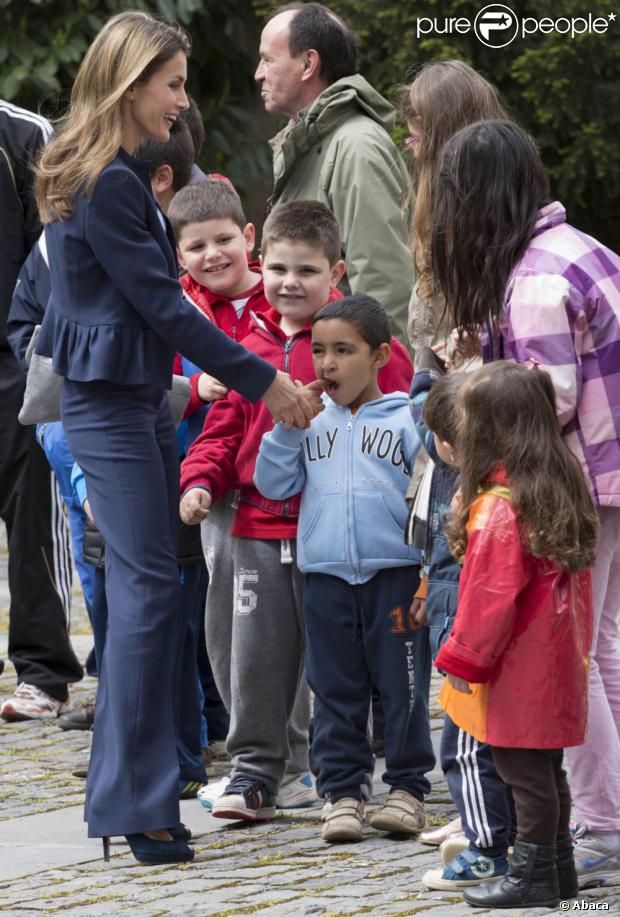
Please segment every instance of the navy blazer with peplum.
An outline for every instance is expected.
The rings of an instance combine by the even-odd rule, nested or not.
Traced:
[[[50,223],[45,230],[50,265],[51,295],[43,325],[38,352],[52,354],[56,373],[75,381],[103,380],[127,385],[148,384],[167,389],[171,385],[174,353],[178,351],[224,383],[252,401],[258,400],[274,379],[275,368],[230,339],[185,298],[178,280],[174,238],[168,221],[155,202],[150,183],[150,163],[137,160],[120,148],[114,160],[102,170],[90,198],[83,194],[76,198],[71,218]]]

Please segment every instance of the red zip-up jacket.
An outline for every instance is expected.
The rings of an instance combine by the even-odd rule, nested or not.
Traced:
[[[231,531],[234,536],[267,539],[296,538],[300,495],[284,501],[269,500],[262,496],[253,483],[256,459],[263,435],[273,428],[272,416],[262,400],[254,405],[231,390],[227,397],[215,403],[210,410],[202,433],[195,441],[181,467],[181,493],[197,485],[208,488],[215,502],[234,486],[240,488],[240,499]],[[290,338],[279,328],[280,314],[271,309],[253,320],[251,333],[243,340],[244,346],[305,385],[315,379],[311,348],[311,323]],[[392,357],[379,373],[378,381],[382,392],[409,391],[413,369],[406,347],[392,337]],[[330,300],[341,298],[340,291],[334,290]]]
[[[179,281],[190,298],[200,309],[211,320],[233,340],[240,341],[249,334],[251,323],[251,313],[262,314],[271,307],[265,297],[262,276],[251,289],[239,295],[235,299],[249,298],[242,313],[238,316],[230,298],[213,292],[193,279],[189,274],[185,274]],[[184,416],[188,417],[204,405],[197,392],[198,380],[201,373],[197,373],[190,378],[192,392]],[[173,373],[182,375],[181,355],[177,353],[175,357]],[[260,262],[256,260],[249,263],[250,271],[261,274]]]

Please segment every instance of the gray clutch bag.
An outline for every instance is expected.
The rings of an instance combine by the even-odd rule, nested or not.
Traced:
[[[60,420],[60,398],[63,378],[54,371],[52,357],[34,353],[41,326],[37,325],[34,332],[26,353],[26,360],[29,364],[23,403],[18,416],[19,422],[23,425],[54,422]],[[183,376],[174,375],[172,386],[168,393],[172,418],[176,428],[180,424],[191,394],[191,386],[189,380]]]
[[[186,377],[179,375],[173,375],[172,387],[168,392],[170,406],[172,417],[175,427],[178,427],[181,422],[191,394],[191,385],[189,381]]]
[[[35,351],[41,325],[36,325],[26,353],[26,360],[29,364],[23,403],[17,418],[22,425],[51,422],[60,420],[60,399],[63,377],[54,372],[52,356],[39,355]]]

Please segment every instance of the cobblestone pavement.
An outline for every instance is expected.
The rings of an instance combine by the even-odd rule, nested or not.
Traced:
[[[196,858],[190,865],[169,867],[139,866],[120,842],[113,844],[111,863],[102,862],[98,842],[86,838],[81,816],[84,782],[70,776],[71,767],[88,753],[89,734],[60,731],[54,723],[29,722],[8,724],[0,721],[0,913],[23,916],[57,913],[93,917],[129,912],[137,917],[158,917],[170,914],[203,917],[238,917],[253,914],[269,917],[352,917],[357,914],[396,917],[423,913],[438,917],[460,917],[474,913],[458,894],[424,891],[420,880],[424,870],[438,866],[438,853],[415,840],[394,840],[366,828],[361,844],[326,846],[320,838],[320,807],[279,814],[274,822],[243,828],[211,817],[195,800],[182,802],[182,819],[194,830]],[[440,773],[433,772],[433,790],[427,807],[430,824],[440,824],[455,815]],[[592,890],[584,895],[581,909],[607,905],[607,913],[620,915],[620,888]],[[0,643],[5,651],[8,598],[4,533],[0,530]],[[73,689],[74,701],[84,700],[94,692],[94,681],[87,678]],[[74,631],[88,633],[84,611],[76,592]],[[0,697],[13,691],[15,674],[10,664],[0,680]],[[385,788],[376,769],[373,806],[383,801]],[[77,652],[84,658],[90,645],[87,635],[75,639]],[[439,709],[433,704],[433,734],[437,741],[441,723]],[[566,911],[526,910],[529,917]],[[517,915],[517,911],[479,911],[485,914]]]

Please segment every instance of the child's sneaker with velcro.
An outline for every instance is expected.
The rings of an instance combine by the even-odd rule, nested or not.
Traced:
[[[468,849],[459,853],[446,867],[429,870],[422,876],[422,883],[426,888],[434,890],[445,890],[465,888],[478,885],[489,880],[504,876],[508,869],[508,862],[506,856],[489,856],[473,850]]]
[[[399,789],[392,789],[389,794],[386,804],[372,814],[369,820],[370,826],[376,830],[384,831],[390,833],[408,835],[416,835],[425,828],[426,818],[424,803],[407,791]]]
[[[351,797],[344,797],[332,802],[325,803],[321,817],[322,827],[322,839],[329,843],[356,842],[361,841],[364,818],[365,806],[364,801]]]
[[[463,834],[446,839],[439,847],[439,851],[443,865],[446,866],[463,851],[469,848],[469,839]]]
[[[233,778],[228,785],[223,795],[213,802],[211,813],[214,817],[252,822],[269,820],[275,817],[276,811],[273,796],[269,793],[261,780],[254,777],[240,775]]]

